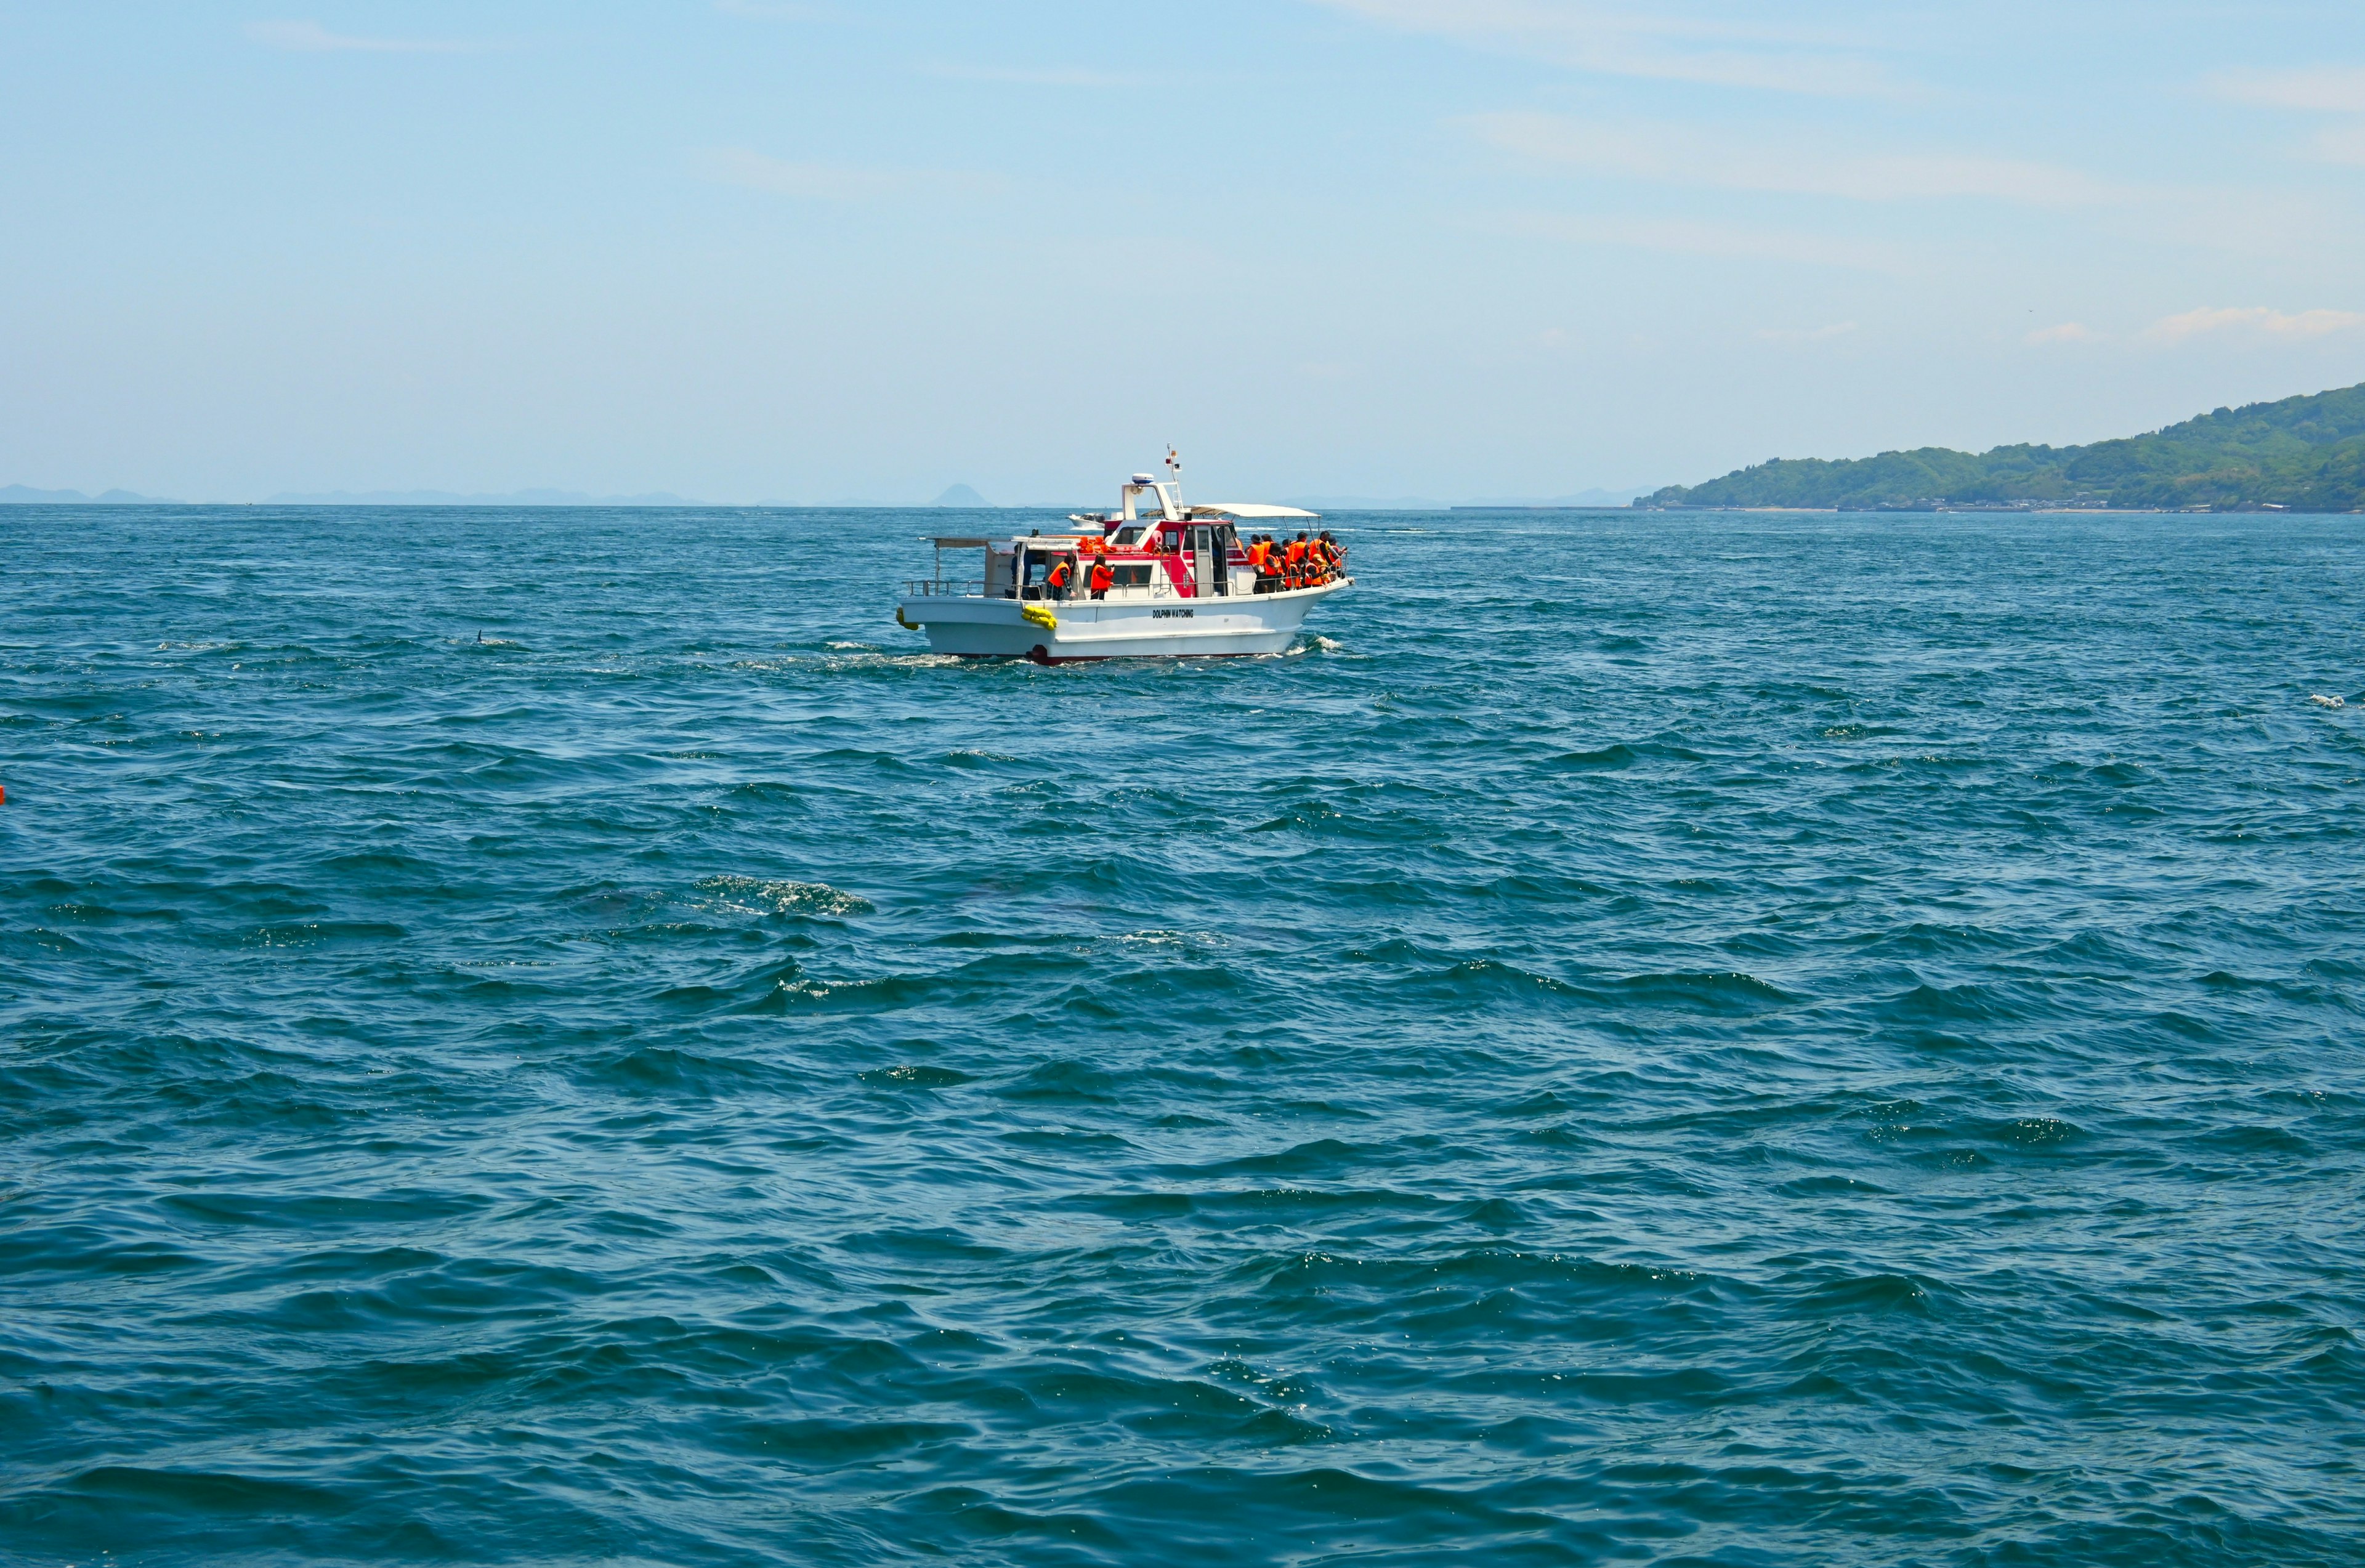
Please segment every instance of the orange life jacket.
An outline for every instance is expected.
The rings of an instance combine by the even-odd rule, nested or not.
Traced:
[[[1063,560],[1055,564],[1046,578],[1049,587],[1064,588],[1071,579],[1068,564]]]
[[[1093,592],[1104,592],[1113,586],[1115,580],[1112,571],[1104,562],[1097,562],[1092,569],[1090,579],[1090,587]]]

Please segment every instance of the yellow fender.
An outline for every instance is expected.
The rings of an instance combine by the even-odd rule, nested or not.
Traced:
[[[1022,606],[1022,617],[1026,621],[1055,634],[1057,631],[1057,619],[1055,613],[1038,604],[1026,604]]]
[[[917,632],[923,630],[922,624],[907,619],[902,608],[898,606],[895,611],[895,618],[899,624],[908,631]]]

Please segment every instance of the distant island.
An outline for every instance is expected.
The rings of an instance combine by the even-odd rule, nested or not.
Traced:
[[[2217,511],[2281,510],[2333,512],[2365,511],[2365,384],[2352,387],[2215,411],[2150,433],[2080,446],[2010,445],[1976,454],[1934,446],[1852,460],[1777,459],[1693,487],[1671,486],[1634,500],[1633,507],[1654,509],[2028,510],[2065,508]]]

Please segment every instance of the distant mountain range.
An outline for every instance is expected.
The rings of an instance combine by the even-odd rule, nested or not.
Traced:
[[[1592,488],[1572,494],[1542,498],[1495,498],[1452,503],[1455,510],[1588,510],[1627,506],[1642,489],[1642,486],[1617,489]]]
[[[303,493],[286,492],[271,496],[266,505],[362,506],[651,507],[680,507],[706,505],[666,492],[602,496],[551,489],[525,489],[500,494],[458,493],[432,490]]]
[[[600,496],[580,492],[536,488],[496,494],[432,490],[284,492],[271,496],[263,505],[341,507],[701,507],[713,505],[665,492]],[[1295,498],[1284,503],[1323,512],[1473,510],[1585,509],[1625,506],[1638,491],[1593,489],[1557,497],[1477,499],[1456,502],[1412,497],[1381,498],[1330,496]],[[0,504],[189,504],[115,488],[95,496],[71,489],[42,489],[12,484],[0,488]],[[1077,503],[1042,503],[1028,507],[997,508],[967,484],[955,484],[945,490],[930,504],[940,509],[1067,510]],[[904,503],[852,499],[821,503],[829,508],[902,510]],[[758,507],[804,507],[813,503],[756,502]]]
[[[1592,489],[1557,497],[1502,498],[1452,501],[1414,497],[1380,498],[1328,495],[1289,498],[1281,503],[1319,512],[1386,511],[1443,511],[1454,510],[1566,510],[1626,507],[1642,490],[1638,487],[1620,489]],[[930,503],[936,507],[978,510],[1001,510],[967,484],[954,484]],[[1042,503],[1008,509],[1067,510],[1073,503]],[[1233,496],[1227,499],[1241,504],[1251,498]]]
[[[94,497],[73,489],[47,490],[14,484],[0,487],[0,505],[12,504],[178,504],[163,498],[149,497],[120,489],[110,489]]]
[[[1636,507],[1672,509],[1779,508],[1866,510],[2100,508],[2135,510],[2365,511],[2365,384],[2350,387],[2216,411],[2140,436],[2063,448],[2025,444],[1998,447],[1978,455],[1934,446],[1852,460],[1777,459],[1694,487],[1668,487],[1634,501]]]
[[[1323,512],[1386,510],[1439,511],[1456,510],[1577,510],[1627,506],[1641,491],[1640,487],[1619,489],[1591,489],[1552,497],[1485,498],[1454,501],[1416,497],[1379,498],[1333,495],[1293,498],[1284,503]]]
[[[607,496],[548,489],[528,489],[500,494],[460,493],[430,490],[386,491],[282,492],[261,504],[329,506],[486,506],[538,507],[625,506],[676,507],[706,505],[667,493]],[[95,496],[70,489],[40,489],[20,485],[0,486],[0,504],[186,504],[114,488]]]

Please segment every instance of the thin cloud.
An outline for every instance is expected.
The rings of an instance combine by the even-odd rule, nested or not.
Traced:
[[[351,36],[332,33],[314,20],[285,20],[251,23],[245,28],[246,36],[252,41],[279,50],[297,52],[456,53],[478,51],[488,45],[457,40],[405,39]]]
[[[1001,182],[989,176],[946,171],[880,169],[777,159],[743,148],[711,149],[695,155],[694,172],[704,180],[806,200],[839,203],[864,203],[889,199],[989,193],[1001,188]]]
[[[1707,21],[1655,10],[1566,0],[1311,0],[1316,4],[1399,31],[1448,38],[1463,45],[1511,53],[1595,73],[1814,95],[1849,97],[1898,96],[1905,91],[1879,63],[1824,35],[1791,29]]]
[[[2257,334],[2287,340],[2314,338],[2365,327],[2365,313],[2320,308],[2288,314],[2259,307],[2244,308],[2202,308],[2165,318],[2145,330],[2146,338],[2177,343],[2203,335],[2225,332]]]
[[[2225,73],[2210,79],[2208,85],[2217,96],[2236,102],[2298,113],[2365,116],[2365,68],[2329,66],[2289,71]],[[2307,146],[2307,154],[2319,162],[2348,165],[2365,165],[2365,124],[2353,120],[2320,130]]]
[[[1792,263],[1886,273],[1907,272],[1905,254],[1894,246],[1854,241],[1819,235],[1680,219],[1614,218],[1596,218],[1530,213],[1512,216],[1508,225],[1514,232],[1580,244],[1604,244],[1709,257]]]
[[[1857,322],[1848,321],[1808,329],[1765,329],[1754,331],[1752,336],[1758,341],[1770,343],[1791,345],[1826,342],[1853,333],[1858,330]]]
[[[2222,73],[2209,79],[2208,86],[2218,96],[2231,101],[2286,110],[2365,114],[2365,67],[2321,67],[2281,71],[2245,71]]]
[[[2315,155],[2324,162],[2365,167],[2365,124],[2325,130],[2315,138],[2313,145]]]
[[[2072,170],[2027,162],[1957,155],[1898,153],[1866,155],[1833,149],[1714,136],[1668,125],[1588,122],[1535,112],[1476,116],[1469,123],[1490,145],[1538,162],[1608,176],[1725,189],[1831,196],[1864,201],[1970,197],[2055,207],[2088,207],[2123,199],[2128,194]]]
[[[1119,88],[1141,85],[1148,78],[1081,68],[1008,68],[953,63],[928,63],[919,66],[920,73],[940,79],[982,83],[1058,87]]]
[[[2025,342],[2036,345],[2057,343],[2084,342],[2099,341],[2102,334],[2080,323],[2070,321],[2032,331],[2026,334]]]

